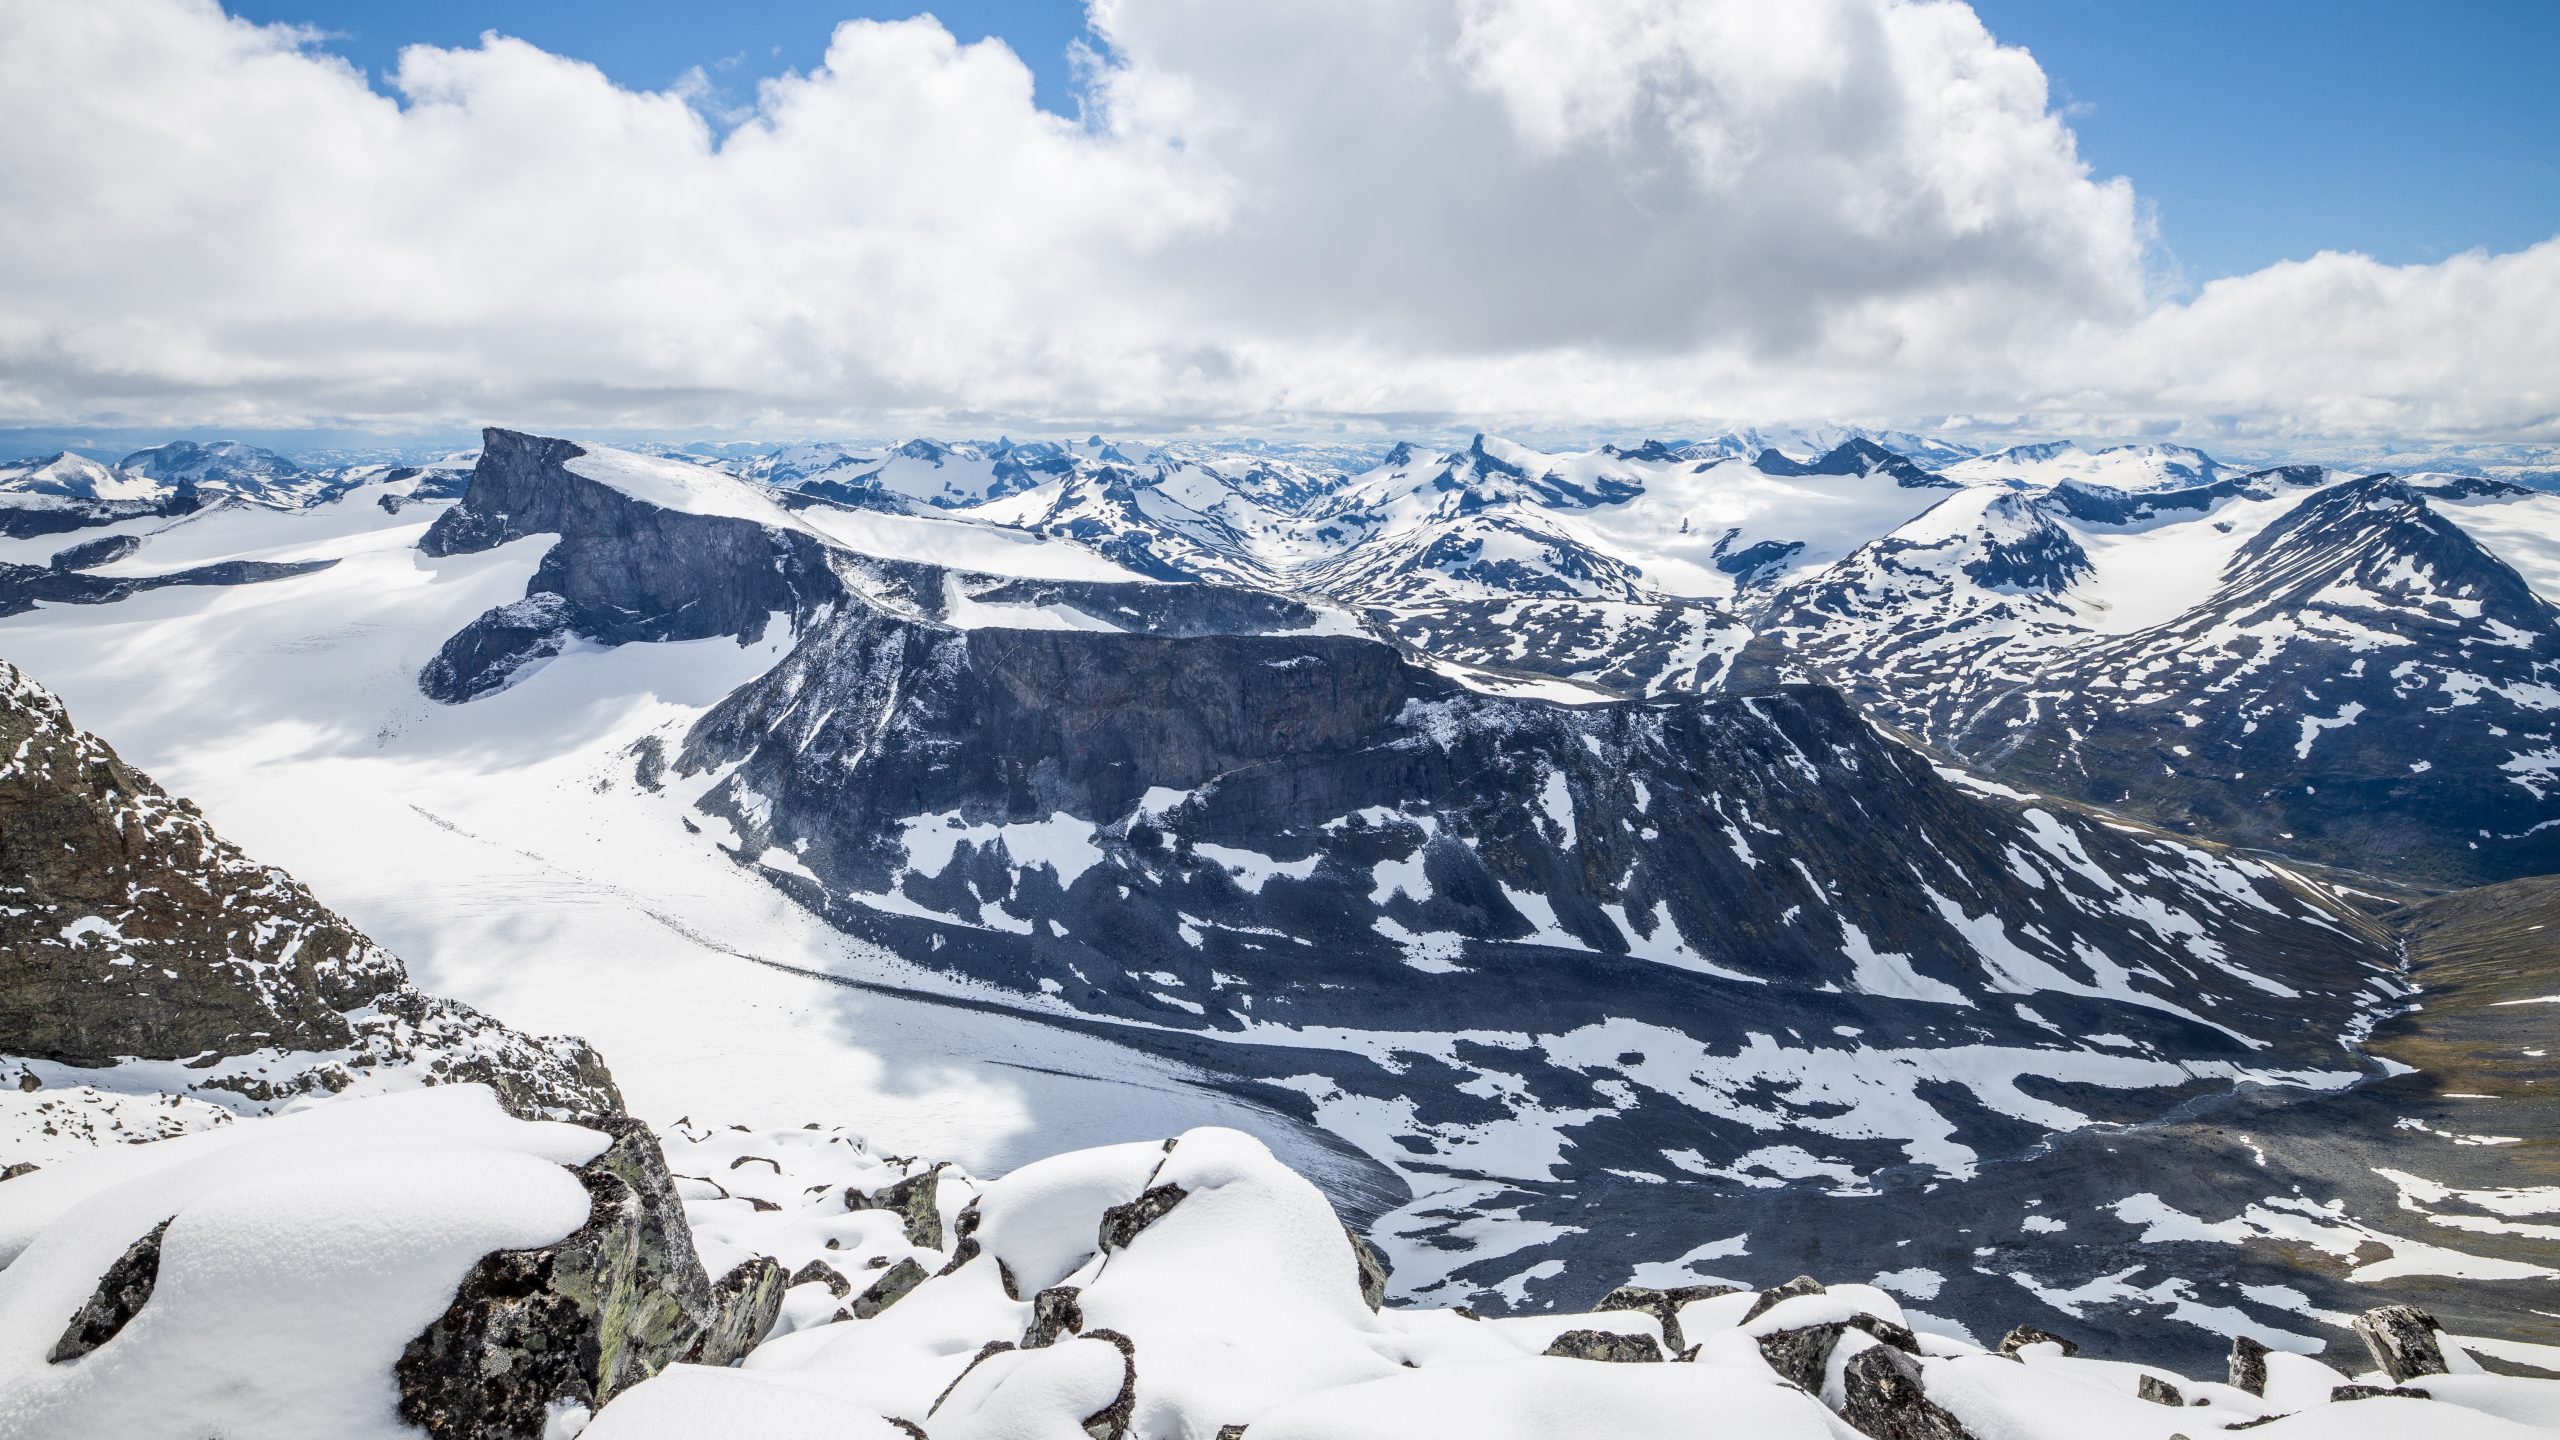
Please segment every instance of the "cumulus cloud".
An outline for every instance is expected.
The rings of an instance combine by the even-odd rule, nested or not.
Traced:
[[[1080,123],[1037,110],[1027,69],[998,43],[961,45],[931,20],[840,26],[819,69],[766,82],[748,113],[707,122],[684,93],[621,90],[590,66],[494,35],[469,50],[409,49],[382,93],[294,30],[241,23],[206,0],[12,0],[0,34],[0,423],[521,423],[755,429],[1109,421],[1148,428],[1430,414],[1553,425],[2065,413],[2102,425],[2503,438],[2553,432],[2560,246],[2403,269],[2327,254],[2164,301],[2146,283],[2150,238],[2132,186],[2089,173],[2031,55],[1997,44],[1966,6],[1917,0],[1468,0],[1093,0],[1105,51],[1088,71]]]

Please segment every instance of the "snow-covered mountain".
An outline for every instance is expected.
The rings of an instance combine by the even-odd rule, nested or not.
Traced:
[[[221,440],[209,442],[178,441],[128,454],[117,463],[120,471],[175,489],[211,496],[237,496],[262,503],[293,505],[310,503],[326,496],[333,488],[333,474],[325,470],[313,471],[276,452],[235,441]]]
[[[2175,1117],[2244,1114],[2264,1130],[2376,1073],[2361,1038],[2408,997],[2397,940],[2344,890],[2102,809],[2269,849],[2414,874],[2479,827],[2527,833],[2480,867],[2536,865],[2538,747],[2558,526],[2511,486],[2286,468],[2134,490],[2072,478],[1962,482],[1861,435],[1816,453],[1656,444],[1551,454],[1491,437],[1327,470],[1298,456],[1105,442],[668,458],[493,429],[470,470],[348,469],[311,503],[143,515],[0,543],[0,562],[56,576],[0,620],[0,650],[57,685],[394,942],[434,987],[533,1025],[591,1034],[651,1120],[702,1112],[762,1127],[870,1113],[906,1147],[999,1171],[1044,1150],[1224,1125],[1265,1136],[1394,1261],[1393,1296],[1495,1312],[1586,1306],[1638,1265],[1667,1283],[1903,1274],[1942,1314],[2078,1322],[2092,1342],[2131,1344],[2144,1306],[2182,1308],[2181,1364],[2240,1327],[2314,1343],[2350,1282],[2207,1254],[2135,1282],[2126,1255],[2155,1255],[2145,1205],[2221,1227],[2280,1197],[2344,1204],[2332,1155],[2283,1152],[2235,1181]],[[1914,1263],[1910,1220],[1999,1230],[1999,1266],[1950,1241]],[[2196,798],[2296,782],[2257,832]],[[2161,789],[2142,770],[2165,745],[2242,756]],[[2136,1192],[2103,1156],[2138,1142],[2176,1173]],[[2354,791],[2359,835],[2319,793],[2391,766],[2415,785]],[[2402,1248],[2427,1275],[2477,1276],[2481,1255]],[[2391,1239],[2363,1194],[2331,1220]],[[2045,1229],[2039,1205],[2118,1218]]]
[[[84,500],[157,500],[175,488],[157,480],[111,466],[72,452],[60,452],[47,457],[0,464],[0,491]]]
[[[2011,482],[2040,487],[2069,482],[2124,491],[2195,488],[2240,474],[2241,468],[2229,466],[2192,447],[2169,444],[2129,444],[2089,450],[2066,440],[2015,446],[1963,459],[1940,467],[1945,476],[1960,483]]]

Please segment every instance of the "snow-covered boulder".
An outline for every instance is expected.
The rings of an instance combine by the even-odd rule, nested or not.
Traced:
[[[703,1271],[654,1138],[628,1119],[584,1125],[510,1118],[487,1088],[463,1085],[331,1103],[153,1144],[114,1149],[7,1182],[0,1195],[0,1436],[72,1440],[89,1437],[241,1435],[541,1437],[556,1417],[589,1409],[679,1359],[724,1364],[764,1337],[780,1300],[783,1276],[771,1260],[750,1260],[716,1283]]]
[[[682,1185],[709,1248],[760,1247],[802,1267],[775,1335],[735,1369],[676,1365],[601,1410],[583,1440],[693,1440],[712,1434],[1034,1440],[1367,1440],[1620,1440],[1694,1435],[1896,1440],[2192,1440],[2236,1426],[2277,1436],[2523,1437],[2560,1407],[2560,1383],[2481,1374],[2448,1345],[2448,1374],[2425,1375],[2426,1398],[2283,1352],[2235,1351],[2235,1370],[2256,1388],[2121,1360],[2083,1358],[2070,1338],[2022,1326],[1995,1348],[1915,1329],[1896,1298],[1875,1286],[1800,1279],[1766,1289],[1622,1286],[1593,1311],[1480,1318],[1463,1309],[1374,1308],[1362,1294],[1362,1262],[1323,1197],[1249,1136],[1222,1128],[1053,1156],[989,1182],[922,1160],[877,1156],[844,1132],[723,1132],[687,1123],[667,1140]],[[847,1307],[846,1293],[896,1274],[915,1277],[877,1307]]]

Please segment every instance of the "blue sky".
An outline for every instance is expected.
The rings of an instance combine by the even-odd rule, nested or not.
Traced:
[[[2560,233],[2560,86],[2550,79],[2560,41],[2560,0],[2247,0],[1974,0],[1995,36],[2034,52],[2070,113],[2084,154],[2102,175],[2126,175],[2155,206],[2163,240],[2188,281],[2200,282],[2331,249],[2357,249],[2390,263],[2429,262],[2475,247],[2513,251]],[[233,12],[259,20],[304,22],[335,33],[328,47],[380,75],[406,43],[465,46],[490,27],[595,64],[625,86],[657,89],[697,65],[734,100],[751,94],[756,77],[816,65],[835,23],[850,17],[904,18],[920,6],[855,0],[767,0],[714,6],[686,0],[542,0],[421,5],[393,0],[234,0]],[[1072,114],[1075,99],[1068,47],[1086,32],[1080,0],[943,0],[929,8],[963,40],[999,35],[1034,69],[1042,106]]]

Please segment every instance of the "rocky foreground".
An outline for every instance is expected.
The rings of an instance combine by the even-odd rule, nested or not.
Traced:
[[[982,1183],[947,1165],[876,1154],[839,1129],[756,1133],[679,1124],[658,1137],[629,1120],[531,1121],[508,1116],[485,1087],[460,1085],[329,1102],[55,1166],[0,1184],[0,1435],[62,1439],[170,1435],[568,1437],[604,1440],[897,1436],[1308,1440],[1695,1435],[1923,1440],[2202,1436],[2247,1429],[2272,1437],[2519,1437],[2560,1433],[2560,1382],[2491,1373],[2416,1308],[2385,1305],[2357,1321],[2371,1364],[2355,1373],[2241,1338],[2220,1376],[2080,1355],[2071,1338],[2023,1326],[1988,1346],[1929,1327],[1876,1287],[1799,1280],[1769,1289],[1620,1287],[1590,1313],[1505,1317],[1386,1305],[1384,1268],[1313,1187],[1246,1134],[1220,1129],[1062,1154]]]

